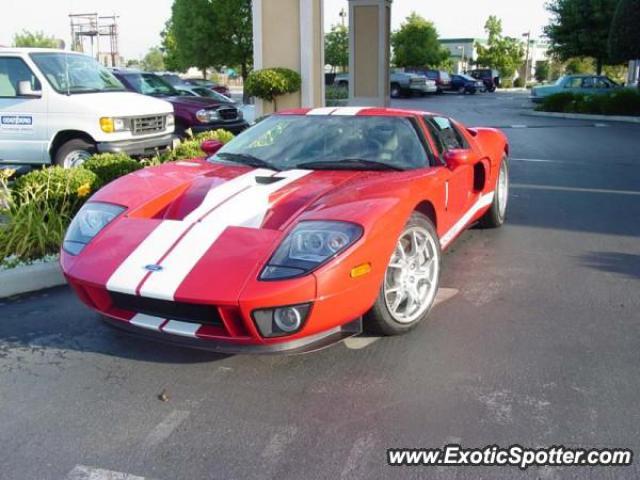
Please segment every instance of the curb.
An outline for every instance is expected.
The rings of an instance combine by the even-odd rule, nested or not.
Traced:
[[[66,284],[66,281],[61,271],[58,261],[44,263],[24,266],[0,271],[0,298],[31,292],[43,289]]]
[[[560,113],[558,112],[546,112],[532,111],[524,113],[524,115],[543,117],[560,118],[580,120],[609,121],[632,123],[640,123],[640,117],[632,116],[601,115],[593,114]]]

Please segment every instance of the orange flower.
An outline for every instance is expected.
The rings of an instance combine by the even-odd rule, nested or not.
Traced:
[[[91,190],[90,183],[86,183],[82,185],[77,189],[77,195],[81,198],[85,197],[90,194]]]

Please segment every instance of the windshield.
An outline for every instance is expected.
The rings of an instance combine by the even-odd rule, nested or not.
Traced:
[[[124,91],[124,87],[112,73],[91,57],[83,55],[54,52],[50,53],[32,53],[31,57],[51,85],[57,92],[74,94],[81,93]]]
[[[468,75],[458,75],[462,78],[468,81],[472,81],[475,82],[476,80],[476,79]]]
[[[317,169],[333,167],[340,168],[337,162],[344,162],[354,169],[374,169],[371,163],[378,162],[378,167],[386,165],[394,169],[409,169],[422,167],[427,164],[427,155],[411,120],[403,117],[374,116],[274,115],[260,122],[225,145],[210,161],[224,161],[245,156],[269,164],[280,170],[295,168],[306,168]]]
[[[150,73],[128,73],[123,75],[126,80],[136,92],[146,95],[159,96],[178,96],[179,92],[176,90],[168,83],[157,75]]]
[[[213,90],[203,87],[193,87],[192,90],[196,95],[203,97],[211,98],[221,102],[232,102],[232,99]]]
[[[185,85],[185,83],[178,75],[172,74],[162,74],[164,75],[160,75],[162,79],[173,86]]]

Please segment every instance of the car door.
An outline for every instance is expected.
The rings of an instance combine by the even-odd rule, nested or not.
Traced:
[[[567,77],[563,86],[564,91],[568,91],[576,93],[582,91],[583,83],[583,77]]]
[[[425,115],[423,118],[430,136],[431,137],[444,173],[446,177],[445,182],[445,213],[447,228],[455,224],[473,204],[479,195],[474,192],[474,175],[472,163],[453,165],[447,165],[445,155],[447,151],[460,149],[471,150],[466,140],[455,124],[448,117]]]
[[[43,94],[41,82],[22,58],[10,56],[0,56],[0,163],[41,163],[48,161],[47,152],[48,138],[47,127],[47,106],[46,99]],[[19,84],[22,80],[30,82],[32,91],[40,93],[36,96],[21,96],[19,92]]]

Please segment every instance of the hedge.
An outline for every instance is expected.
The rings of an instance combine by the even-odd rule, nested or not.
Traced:
[[[94,155],[85,162],[81,167],[94,173],[97,178],[94,188],[97,189],[109,183],[115,179],[128,174],[144,167],[142,164],[123,153],[104,153]]]
[[[640,92],[633,89],[625,88],[623,89],[617,89],[607,93],[601,94],[589,94],[565,92],[554,94],[544,98],[542,104],[536,109],[540,111],[567,113],[600,114],[603,115],[624,115],[635,116],[640,115]]]

